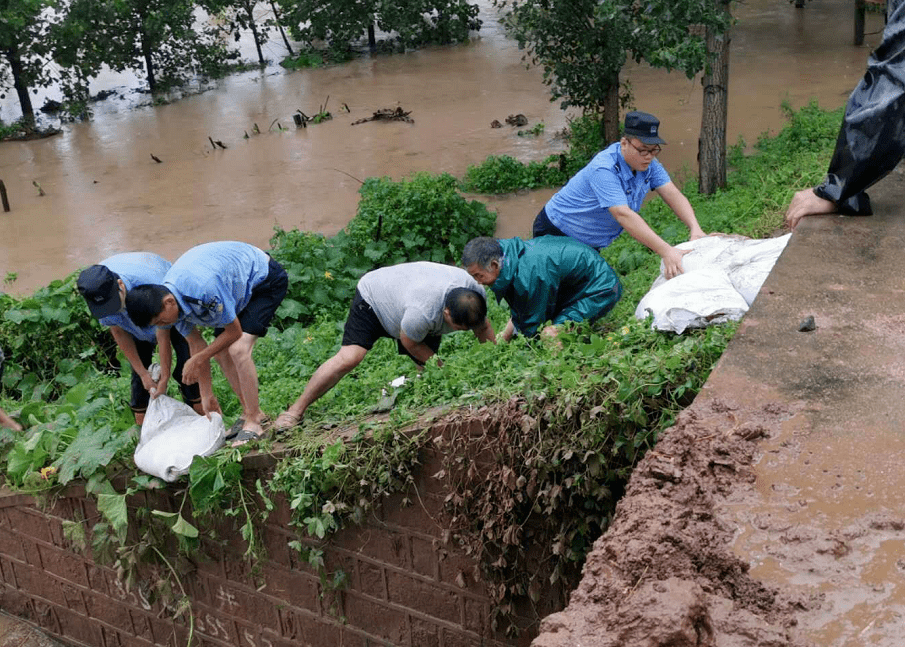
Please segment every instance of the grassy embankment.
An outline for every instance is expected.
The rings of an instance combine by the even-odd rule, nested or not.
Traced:
[[[350,520],[356,520],[385,494],[407,488],[420,446],[431,439],[397,433],[424,410],[439,405],[468,406],[524,399],[523,410],[537,420],[536,434],[515,434],[499,455],[512,463],[500,466],[501,474],[515,474],[511,483],[459,484],[464,496],[450,507],[451,516],[475,514],[482,501],[506,501],[508,509],[493,508],[497,529],[460,527],[464,545],[488,545],[478,554],[488,575],[509,582],[504,596],[530,594],[537,581],[510,577],[522,558],[519,529],[527,515],[542,512],[549,520],[549,538],[559,546],[557,573],[579,561],[606,524],[631,466],[698,391],[736,328],[731,324],[678,336],[656,332],[632,317],[635,306],[657,275],[660,259],[625,235],[603,253],[619,274],[626,292],[616,309],[595,327],[581,325],[560,336],[562,350],[547,341],[518,340],[508,345],[479,345],[468,332],[447,336],[442,349],[443,368],[431,362],[422,375],[395,392],[388,383],[400,375],[416,376],[412,362],[397,355],[393,344],[380,342],[357,369],[310,409],[304,426],[286,440],[289,450],[270,482],[240,488],[242,451],[224,449],[209,460],[195,460],[187,492],[195,514],[238,514],[252,555],[257,554],[253,520],[267,509],[247,504],[279,492],[289,497],[301,533],[322,538]],[[344,232],[332,238],[292,231],[276,231],[271,252],[290,271],[290,292],[269,335],[255,347],[263,408],[275,415],[297,397],[311,373],[338,348],[342,325],[357,278],[371,267],[422,258],[455,264],[464,241],[493,232],[494,216],[478,201],[466,201],[457,190],[502,191],[562,182],[589,158],[588,129],[579,125],[561,172],[559,157],[527,166],[501,157],[469,170],[464,179],[422,175],[400,182],[372,179],[364,184],[359,212]],[[115,369],[115,349],[87,312],[74,288],[74,274],[22,299],[0,295],[0,338],[8,356],[1,405],[29,427],[22,435],[0,430],[0,465],[9,486],[30,491],[49,491],[76,478],[88,479],[105,518],[90,530],[97,546],[119,547],[121,559],[126,546],[126,496],[113,490],[109,476],[130,463],[138,433],[124,400],[128,393],[128,368]],[[699,196],[693,183],[684,187],[704,230],[762,237],[781,228],[782,211],[796,188],[816,184],[826,167],[842,114],[811,107],[790,115],[790,123],[778,136],[759,140],[752,155],[733,149],[728,188],[714,196]],[[644,217],[668,242],[679,243],[688,232],[658,199],[643,208]],[[190,514],[149,517],[179,535],[186,550],[198,539]],[[238,414],[238,404],[218,370],[214,381],[228,422]],[[369,419],[384,390],[396,398],[388,418],[379,424]],[[352,443],[332,440],[336,424],[358,429]],[[506,322],[507,310],[493,303],[490,315],[498,331]],[[130,492],[157,484],[140,475],[131,481]],[[509,554],[504,567],[489,562]],[[305,549],[316,564],[319,553]]]

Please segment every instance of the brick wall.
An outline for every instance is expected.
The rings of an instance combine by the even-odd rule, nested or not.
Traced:
[[[539,615],[558,610],[561,594],[551,595],[549,602],[519,610],[520,638],[512,639],[491,631],[490,608],[484,582],[475,581],[476,563],[444,543],[441,511],[445,484],[430,477],[439,470],[439,456],[427,449],[409,506],[402,506],[402,495],[389,498],[363,525],[349,527],[332,536],[324,551],[327,571],[343,570],[347,582],[342,591],[322,586],[320,576],[286,544],[297,537],[289,524],[289,508],[280,500],[262,530],[268,558],[255,572],[241,557],[245,547],[235,527],[226,522],[216,529],[219,536],[234,538],[227,541],[203,540],[202,555],[181,579],[193,604],[195,644],[212,647],[382,646],[407,647],[498,647],[528,644],[535,634]],[[146,581],[128,590],[113,569],[95,563],[90,556],[74,549],[63,535],[63,521],[89,519],[89,527],[100,517],[95,507],[79,488],[71,488],[48,507],[37,507],[30,497],[8,493],[0,496],[0,608],[31,622],[69,643],[94,647],[186,646],[190,629],[185,619],[174,621],[172,611],[148,600]],[[156,509],[179,508],[166,492],[150,494]]]

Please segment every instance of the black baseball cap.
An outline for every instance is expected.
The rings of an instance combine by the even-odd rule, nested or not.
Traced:
[[[633,111],[626,114],[624,128],[624,136],[635,138],[646,144],[665,144],[666,142],[658,136],[659,120],[651,114],[639,111]]]
[[[92,265],[81,272],[77,280],[77,289],[85,299],[90,312],[95,317],[100,319],[119,312],[122,308],[118,282],[119,276],[103,265]]]

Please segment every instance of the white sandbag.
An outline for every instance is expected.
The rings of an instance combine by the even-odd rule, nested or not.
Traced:
[[[191,407],[168,396],[163,395],[151,401],[142,424],[140,440],[134,454],[135,463],[142,471],[170,482],[187,473],[194,457],[210,455],[224,444],[225,426],[220,414],[212,413],[210,419],[195,412]]]
[[[704,327],[708,324],[740,319],[748,309],[748,305],[732,284],[725,271],[713,266],[686,272],[650,290],[640,302],[635,312],[636,319],[643,320],[649,315],[653,315],[652,327],[658,330],[671,331],[681,334],[687,329]]]
[[[692,251],[682,257],[683,274],[668,281],[664,277],[664,265],[661,260],[660,274],[636,309],[635,315],[639,320],[653,314],[652,328],[680,333],[689,328],[702,327],[708,324],[740,319],[753,302],[792,234],[768,239],[750,239],[739,236],[710,236],[678,245],[679,249]]]

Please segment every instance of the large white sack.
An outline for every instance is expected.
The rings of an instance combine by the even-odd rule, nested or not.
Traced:
[[[220,414],[212,413],[210,419],[195,412],[191,407],[168,396],[163,395],[151,401],[142,424],[140,440],[134,454],[135,463],[142,471],[170,482],[187,473],[194,457],[210,455],[224,444],[225,426]]]
[[[651,289],[639,303],[635,312],[636,319],[643,320],[649,315],[653,315],[652,327],[658,330],[671,331],[681,334],[687,329],[703,327],[709,324],[741,319],[749,306],[732,284],[727,273],[715,266],[710,266],[686,272]]]
[[[792,234],[768,239],[750,239],[738,236],[710,236],[680,244],[677,248],[692,251],[682,257],[683,274],[669,281],[664,278],[664,266],[661,260],[660,274],[636,309],[635,315],[639,320],[653,314],[652,328],[680,333],[689,328],[702,327],[708,324],[740,319],[754,300]]]

